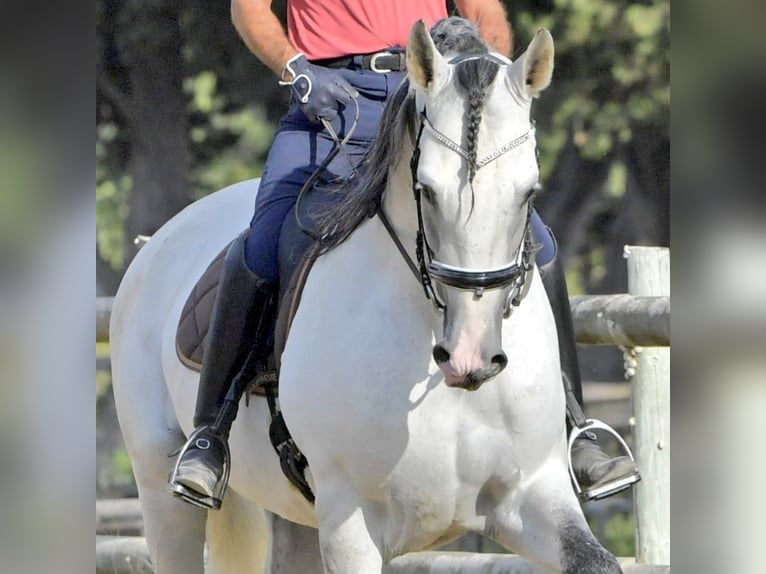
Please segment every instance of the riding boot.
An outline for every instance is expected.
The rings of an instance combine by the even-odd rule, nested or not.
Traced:
[[[169,489],[174,494],[195,505],[211,509],[220,507],[228,476],[229,457],[227,439],[242,395],[255,373],[266,369],[266,362],[273,346],[272,335],[277,296],[276,285],[262,280],[247,267],[244,257],[244,233],[232,243],[225,256],[207,338],[205,345],[194,419],[195,429],[182,449],[168,485]],[[244,364],[257,366],[245,373]]]
[[[568,431],[572,431],[572,422],[577,421],[577,426],[581,424],[578,418],[584,423],[582,385],[579,368],[573,324],[563,267],[556,254],[552,260],[540,267],[540,274],[553,311],[557,330],[563,384],[567,395],[568,423]],[[604,453],[598,443],[596,434],[592,432],[583,432],[574,440],[571,450],[571,470],[582,488],[588,490],[598,488],[605,492],[600,498],[617,492],[638,479],[638,469],[634,461],[628,456],[620,456],[613,458]],[[575,400],[579,407],[579,417],[572,412],[570,402]],[[609,484],[615,484],[615,489],[608,488]]]

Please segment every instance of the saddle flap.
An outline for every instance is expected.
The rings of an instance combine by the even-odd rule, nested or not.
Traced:
[[[216,256],[203,273],[191,291],[182,310],[176,333],[176,351],[180,361],[189,368],[200,372],[204,353],[204,348],[210,325],[210,320],[225,256],[230,244],[227,244],[225,248]]]
[[[184,305],[176,332],[176,351],[179,359],[187,368],[200,372],[213,308],[217,293],[225,255],[229,248],[228,245],[214,258],[193,287]],[[279,359],[284,348],[291,324],[299,305],[304,285],[309,272],[320,252],[320,243],[314,242],[303,256],[300,263],[290,277],[288,286],[282,294],[275,329],[275,344],[274,355],[269,362],[279,367]]]

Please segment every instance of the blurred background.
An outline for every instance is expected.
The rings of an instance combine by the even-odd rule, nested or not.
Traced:
[[[161,225],[190,202],[233,183],[260,176],[276,123],[286,108],[287,92],[245,47],[231,23],[228,3],[199,0],[99,0],[96,4],[97,27],[96,106],[96,279],[98,296],[113,296],[125,269],[136,252],[135,237],[153,234]],[[514,58],[521,54],[539,26],[551,30],[557,48],[553,84],[534,105],[544,191],[537,201],[538,210],[556,235],[566,264],[571,294],[623,293],[627,284],[623,245],[669,246],[670,184],[670,9],[668,0],[520,0],[504,2],[515,36]],[[130,461],[121,443],[112,396],[107,343],[99,343],[96,350],[97,452],[97,498],[135,497]],[[622,352],[615,347],[580,347],[590,414],[605,419],[630,439],[630,387],[625,381]],[[589,509],[597,534],[617,555],[634,555],[632,505],[629,493]],[[459,543],[459,548],[497,550],[487,542],[475,539]],[[284,21],[285,2],[274,2],[274,9]],[[139,523],[120,527],[126,535],[141,527]]]

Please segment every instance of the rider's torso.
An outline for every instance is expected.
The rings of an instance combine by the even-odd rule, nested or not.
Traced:
[[[393,47],[404,47],[413,24],[421,18],[429,28],[438,20],[447,16],[445,0],[288,0],[288,31],[290,42],[310,60],[316,60],[356,54],[367,54]]]

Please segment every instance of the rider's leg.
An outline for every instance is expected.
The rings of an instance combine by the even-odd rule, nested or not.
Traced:
[[[278,251],[277,246],[285,219],[294,207],[303,185],[325,161],[328,156],[336,147],[336,143],[323,125],[309,121],[297,105],[293,105],[288,113],[283,117],[268,156],[260,187],[255,200],[254,213],[250,226],[251,234],[246,241],[246,260],[249,267],[260,276],[277,282],[280,275]],[[393,78],[373,73],[362,74],[348,70],[346,78],[359,92],[358,109],[353,105],[346,106],[331,124],[339,138],[346,140],[342,150],[317,174],[316,187],[332,187],[334,183],[350,176],[364,157],[376,135],[378,122],[387,94],[398,85],[401,75],[392,73]],[[311,217],[304,216],[306,223],[311,224]]]
[[[571,311],[563,266],[557,254],[557,249],[552,234],[535,212],[532,218],[533,234],[536,242],[542,243],[543,247],[538,254],[537,261],[543,283],[551,305],[557,328],[562,375],[562,380],[566,390],[572,392],[581,408],[583,404],[582,385],[580,373]],[[639,472],[635,463],[629,456],[609,457],[599,446],[595,433],[587,432],[580,435],[575,441],[572,448],[572,469],[581,487],[590,487],[601,486],[620,481]]]
[[[255,357],[264,367],[271,347],[272,324],[276,308],[275,284],[256,276],[244,262],[244,233],[233,242],[226,254],[211,318],[210,329],[206,340],[194,419],[195,429],[182,453],[175,475],[172,479],[171,490],[208,508],[219,508],[222,494],[219,487],[226,461],[226,443],[242,389],[238,389],[237,396],[226,396],[233,379],[251,348],[259,355]],[[218,417],[225,398],[232,402],[226,416]]]
[[[273,345],[273,325],[276,312],[278,284],[277,243],[285,216],[294,204],[296,196],[312,169],[310,131],[316,128],[291,112],[283,120],[273,142],[256,199],[256,208],[249,233],[239,237],[227,253],[211,318],[210,330],[205,348],[194,421],[195,431],[189,438],[169,484],[170,490],[189,502],[212,509],[220,508],[225,486],[224,472],[227,461],[227,438],[243,388],[232,388],[232,380],[242,367],[246,356],[252,348],[258,355],[258,369],[263,370]]]
[[[335,143],[319,124],[311,123],[295,105],[282,120],[270,151],[257,196],[249,235],[236,241],[227,255],[211,320],[210,333],[206,344],[195,415],[195,430],[183,450],[175,472],[171,477],[170,490],[188,501],[212,509],[219,508],[223,494],[228,432],[234,419],[242,388],[229,388],[251,347],[259,354],[255,359],[265,362],[273,346],[272,336],[279,280],[278,243],[285,216],[293,207],[303,184],[330,153]],[[342,155],[333,160],[319,179],[323,182],[348,175],[352,166],[360,161],[374,136],[382,100],[376,96],[385,95],[387,80],[373,73],[367,80],[370,86],[355,86],[371,96],[369,100],[360,99],[360,121],[352,139],[347,143]],[[353,111],[349,107],[333,125],[342,138],[348,126],[356,124]]]

